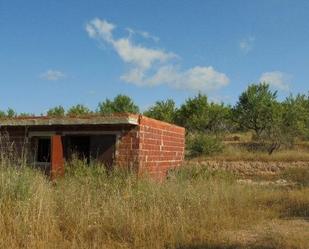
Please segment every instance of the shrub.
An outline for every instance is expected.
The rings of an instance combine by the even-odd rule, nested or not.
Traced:
[[[187,138],[187,145],[188,153],[189,157],[206,156],[212,155],[223,151],[223,145],[221,141],[216,137],[208,134],[200,133],[199,134],[189,135]]]

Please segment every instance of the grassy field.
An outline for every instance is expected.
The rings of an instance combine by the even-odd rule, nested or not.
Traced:
[[[269,161],[276,162],[300,162],[302,161],[309,162],[309,149],[304,148],[282,149],[270,155],[264,151],[251,151],[247,149],[237,146],[234,144],[225,144],[223,152],[207,157],[214,160],[235,161],[252,161],[271,162]]]
[[[246,161],[277,162],[300,162],[302,161],[309,162],[309,141],[298,141],[294,144],[293,148],[286,148],[283,144],[278,151],[276,151],[270,155],[265,148],[261,143],[254,141],[252,132],[245,132],[241,133],[234,133],[227,135],[223,138],[223,151],[207,157],[213,160],[226,161]],[[232,140],[237,137],[237,142]]]
[[[120,171],[108,175],[100,166],[86,167],[79,161],[67,168],[66,177],[55,182],[50,182],[40,172],[24,167],[18,169],[4,166],[0,168],[0,248],[164,248],[191,249],[214,248],[219,249],[228,248],[277,249],[308,248],[309,242],[309,188],[306,184],[309,180],[308,175],[294,171],[285,172],[282,177],[295,182],[294,186],[256,185],[239,183],[236,176],[221,171],[209,172],[206,168],[191,167],[172,174],[168,180],[162,183],[155,182],[148,179],[137,179],[134,175]]]
[[[296,139],[293,144],[282,143],[274,150],[270,154],[270,149],[274,144],[270,141],[261,140],[254,138],[254,134],[251,132],[244,132],[240,133],[230,133],[218,135],[217,137],[210,134],[191,133],[186,136],[186,159],[192,161],[196,160],[229,161],[248,161],[271,162],[309,162],[309,141],[299,140]]]

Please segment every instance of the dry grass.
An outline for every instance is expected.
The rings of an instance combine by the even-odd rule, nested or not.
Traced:
[[[234,176],[223,172],[209,172],[203,168],[184,169],[163,183],[157,183],[147,179],[138,179],[133,175],[121,171],[108,175],[99,166],[87,167],[77,162],[69,168],[65,178],[59,180],[54,184],[47,180],[40,172],[23,167],[19,169],[8,167],[0,167],[0,248],[191,248],[305,248],[308,244],[308,227],[306,222],[294,224],[294,219],[307,219],[309,206],[309,188],[286,189],[271,186],[265,187],[238,184]],[[297,228],[297,234],[290,231],[291,223]]]
[[[226,134],[223,138],[224,145],[224,149],[222,153],[218,153],[208,157],[206,159],[216,160],[223,161],[245,161],[280,162],[289,162],[304,161],[309,162],[309,141],[296,141],[296,143],[292,149],[284,148],[284,146],[278,151],[276,151],[271,155],[268,154],[267,147],[261,143],[254,141],[252,132],[243,132],[241,133],[236,133]]]
[[[278,162],[293,162],[302,161],[309,162],[309,150],[305,148],[298,148],[287,150],[280,150],[270,155],[266,152],[261,151],[257,150],[250,150],[237,146],[237,144],[225,144],[225,147],[222,153],[208,157],[207,159],[226,161],[247,161]]]

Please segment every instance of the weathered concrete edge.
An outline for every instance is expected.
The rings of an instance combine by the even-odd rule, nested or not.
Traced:
[[[4,119],[0,120],[0,127],[11,126],[9,127],[24,126],[41,126],[64,125],[90,125],[119,124],[123,124],[138,125],[139,121],[137,116],[132,116],[114,117],[101,117],[81,118],[77,117],[57,118],[37,118],[15,119]]]

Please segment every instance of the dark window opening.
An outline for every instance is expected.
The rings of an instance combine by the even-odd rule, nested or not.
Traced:
[[[38,141],[37,159],[37,162],[48,162],[48,164],[51,160],[51,154],[50,156],[51,148],[51,142],[49,138],[39,138]]]
[[[115,155],[116,136],[114,135],[73,135],[64,137],[64,145],[65,143],[64,150],[65,156],[67,160],[71,160],[75,157],[88,163],[90,163],[90,161],[103,163],[108,168],[112,168],[113,163]]]
[[[70,158],[74,157],[74,156],[78,158],[76,159],[87,161],[88,164],[90,160],[90,137],[88,136],[71,136],[69,139],[69,148]]]

